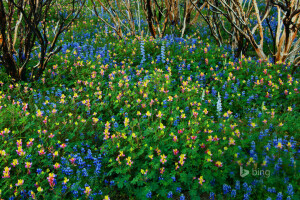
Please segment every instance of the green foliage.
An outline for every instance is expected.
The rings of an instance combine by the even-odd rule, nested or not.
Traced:
[[[156,40],[148,36],[142,38],[145,42],[146,62],[141,66],[141,38],[129,36],[120,42],[114,34],[104,38],[105,29],[101,26],[91,26],[98,21],[93,18],[83,20],[64,36],[65,49],[56,56],[43,77],[34,85],[22,82],[15,85],[1,81],[0,102],[0,168],[4,171],[8,166],[10,177],[0,179],[1,198],[7,199],[15,195],[21,199],[23,191],[32,191],[37,199],[83,199],[91,197],[95,199],[105,199],[107,195],[112,199],[146,199],[152,195],[152,199],[167,199],[171,190],[173,199],[178,199],[182,194],[187,199],[208,199],[213,196],[217,199],[230,199],[232,191],[240,180],[240,189],[236,189],[236,199],[242,199],[246,193],[253,199],[277,198],[279,191],[285,197],[298,198],[299,167],[296,163],[298,159],[299,122],[299,77],[290,76],[290,65],[285,63],[274,65],[270,63],[257,61],[251,58],[236,60],[223,49],[219,48],[208,40],[202,40],[197,33],[186,39],[179,38]],[[270,177],[253,175],[251,170],[270,170]],[[162,43],[166,44],[165,63],[160,61]],[[240,166],[251,172],[247,177],[240,177]],[[218,92],[220,92],[222,111],[218,111]],[[56,182],[52,188],[50,179],[54,173]],[[289,184],[293,185],[294,197],[287,188]],[[224,191],[224,184],[231,187],[229,194]],[[24,180],[24,185],[16,186],[17,180]],[[275,187],[276,193],[268,192],[268,188]],[[31,167],[25,168],[27,162],[32,163]],[[18,160],[18,165],[13,166],[14,159]]]

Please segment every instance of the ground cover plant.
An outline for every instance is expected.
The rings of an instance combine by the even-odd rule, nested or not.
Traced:
[[[238,58],[230,46],[220,45],[210,33],[211,29],[204,21],[199,20],[196,26],[187,28],[182,38],[182,24],[166,26],[165,34],[155,38],[148,29],[147,17],[141,14],[141,19],[132,18],[137,27],[135,34],[123,28],[121,40],[120,33],[107,25],[99,16],[109,22],[110,16],[100,9],[92,7],[98,2],[87,2],[87,7],[69,29],[61,34],[56,45],[61,47],[61,51],[53,55],[40,78],[35,81],[30,80],[30,73],[22,81],[16,82],[6,72],[4,65],[0,63],[0,166],[2,174],[0,180],[0,199],[182,199],[299,199],[299,133],[300,129],[299,98],[299,72],[291,62],[273,62],[248,55],[255,55],[255,50]],[[52,19],[48,29],[54,28],[58,19]],[[39,57],[39,50],[34,50],[33,56]],[[198,15],[195,8],[192,16]],[[114,20],[110,20],[112,27]]]

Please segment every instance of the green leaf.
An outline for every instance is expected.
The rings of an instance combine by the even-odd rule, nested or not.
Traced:
[[[131,182],[132,184],[136,184],[139,180],[139,177],[137,175]]]
[[[198,195],[197,190],[190,190],[190,192],[189,192],[192,198],[190,199],[196,200],[200,200],[201,199],[199,193]]]

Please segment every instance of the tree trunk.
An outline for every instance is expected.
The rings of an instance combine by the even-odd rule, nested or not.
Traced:
[[[147,12],[147,18],[148,24],[150,31],[151,35],[155,38],[156,38],[156,34],[155,29],[153,23],[153,15],[151,5],[151,0],[147,0],[147,6],[146,4]]]

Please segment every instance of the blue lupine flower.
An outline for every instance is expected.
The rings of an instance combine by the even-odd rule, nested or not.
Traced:
[[[167,196],[167,198],[172,198],[173,194],[172,191],[170,191]]]
[[[229,94],[226,92],[225,91],[224,99],[228,99],[229,98]]]
[[[105,25],[105,34],[108,34],[108,27],[109,26]]]
[[[176,177],[171,177],[171,178],[173,181],[174,183],[176,181]]]
[[[277,195],[276,200],[282,200],[283,196],[281,192],[280,191]]]
[[[224,195],[225,195],[230,192],[231,188],[229,185],[225,184],[223,186],[223,191]]]
[[[248,184],[246,182],[243,184],[243,188],[246,189],[248,188]]]
[[[250,194],[246,193],[244,195],[244,200],[248,200],[249,199],[249,195]]]
[[[84,177],[88,177],[88,174],[85,168],[82,169],[82,174]]]
[[[149,191],[146,196],[147,198],[151,198],[152,197],[152,193],[153,192]]]
[[[236,181],[235,188],[237,190],[241,189],[240,188],[240,181]]]
[[[282,163],[282,159],[280,158],[279,157],[278,162],[279,163],[275,164],[275,171],[279,171],[281,168]]]
[[[250,194],[251,194],[252,190],[252,187],[250,185],[247,189],[247,193]]]
[[[76,190],[71,190],[72,193],[74,197],[78,197],[78,191]]]
[[[161,50],[161,59],[162,63],[165,63],[165,47],[164,43],[162,43]]]
[[[85,166],[86,162],[80,157],[76,160],[77,162],[77,163],[79,166],[79,168],[83,168]],[[83,149],[83,148],[82,147],[82,149]]]
[[[140,45],[142,58],[141,63],[142,65],[146,60],[145,52],[144,45],[144,40],[141,40],[141,41]]]
[[[214,200],[215,195],[214,192],[210,192],[210,198],[209,196],[210,200]]]
[[[294,194],[293,187],[290,183],[287,188],[287,192],[289,196],[293,196]]]
[[[67,187],[68,186],[64,185],[62,187],[62,193],[65,193],[67,189]]]
[[[212,95],[215,97],[217,94],[217,92],[213,86],[212,88]]]
[[[289,181],[289,178],[287,177],[284,178],[284,182],[286,185]]]
[[[37,174],[40,174],[42,171],[43,170],[39,168],[36,170]]]
[[[21,190],[20,193],[24,199],[24,195],[26,195],[26,190],[22,191],[24,190]]]
[[[112,186],[116,184],[115,183],[114,181],[110,181],[110,185]]]
[[[114,128],[118,128],[118,123],[116,121],[114,124]]]
[[[69,176],[73,174],[73,170],[69,167],[66,168],[64,167],[61,168],[62,173],[66,175],[67,176]]]
[[[218,97],[217,106],[217,111],[219,116],[221,116],[222,106],[221,102],[221,98],[220,93],[218,93]]]
[[[236,190],[234,188],[231,192],[231,197],[235,198],[236,196]]]

